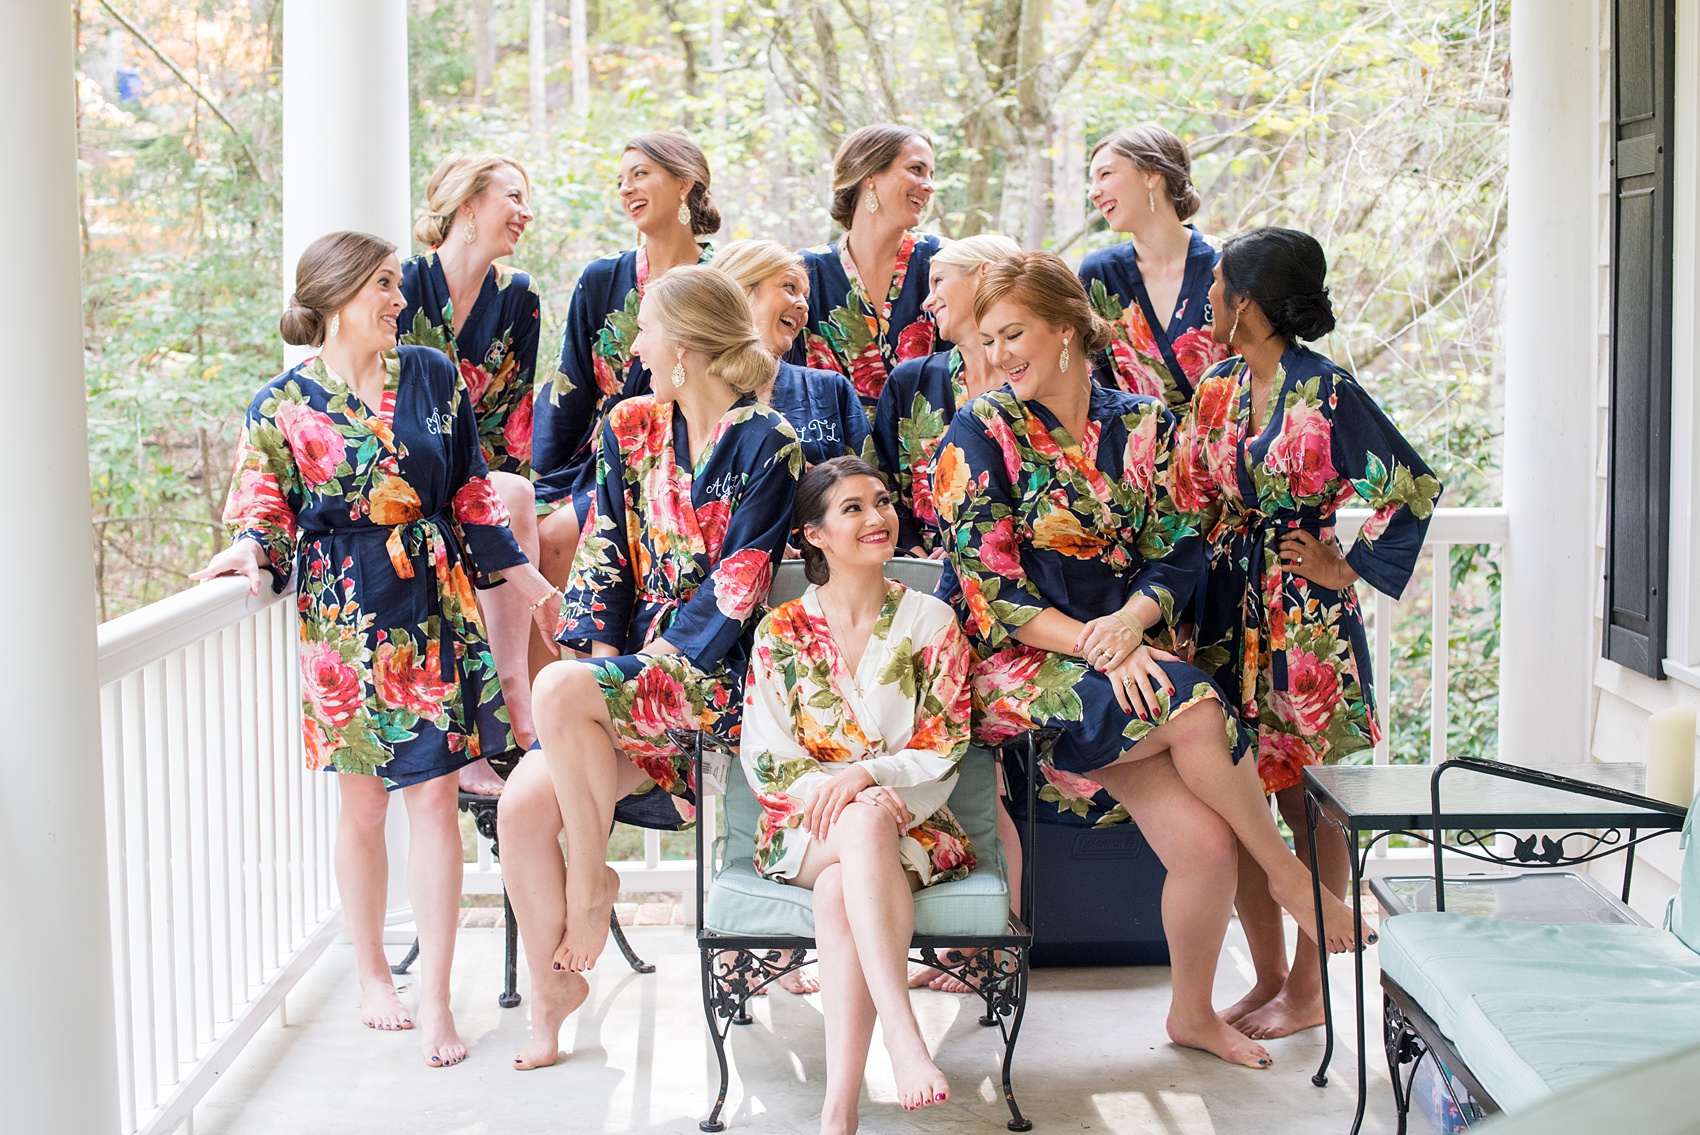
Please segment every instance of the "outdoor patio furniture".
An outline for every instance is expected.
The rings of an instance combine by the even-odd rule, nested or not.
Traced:
[[[1444,909],[1459,898],[1436,861],[1436,909],[1384,918],[1380,931],[1385,1044],[1402,1134],[1406,1128],[1412,1082],[1425,1055],[1436,1060],[1466,1124],[1501,1111],[1521,1112],[1567,1089],[1700,1041],[1700,855],[1690,848],[1669,931],[1638,924],[1639,920],[1578,917],[1573,909],[1560,912],[1566,921],[1539,922],[1479,917]],[[1443,764],[1434,771],[1429,838],[1438,849],[1443,827],[1453,827],[1456,805],[1441,809],[1440,777],[1449,768],[1468,768],[1483,775],[1575,794],[1577,814],[1592,810],[1605,835],[1578,832],[1544,843],[1531,866],[1581,863],[1634,846],[1637,836],[1622,841],[1608,825],[1625,821],[1609,814],[1615,804],[1680,819],[1685,810],[1598,783],[1492,762],[1459,760]],[[1563,848],[1571,836],[1590,842],[1574,855]],[[1508,827],[1526,827],[1521,817],[1498,821]],[[1693,823],[1691,808],[1683,830],[1685,844]]]

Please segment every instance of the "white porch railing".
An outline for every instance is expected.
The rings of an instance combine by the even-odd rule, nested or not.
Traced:
[[[253,597],[239,580],[217,580],[102,625],[98,637],[122,1131],[162,1135],[177,1129],[342,925],[333,890],[331,849],[337,811],[334,779],[304,769],[298,723],[299,685],[293,603],[268,593]]]

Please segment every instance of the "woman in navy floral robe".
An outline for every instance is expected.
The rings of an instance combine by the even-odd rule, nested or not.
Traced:
[[[366,234],[343,232],[316,240],[302,255],[295,294],[281,324],[286,342],[324,346],[321,353],[268,382],[250,403],[225,514],[234,542],[193,578],[242,573],[256,592],[266,571],[279,591],[294,576],[300,620],[304,747],[309,767],[336,771],[342,803],[337,838],[337,881],[354,943],[364,1023],[377,1029],[412,1028],[413,1021],[398,1000],[381,944],[388,871],[384,835],[389,790],[401,790],[409,815],[413,851],[409,883],[421,943],[421,1023],[426,1061],[434,1067],[456,1063],[466,1056],[449,1011],[449,979],[461,885],[456,772],[468,762],[511,744],[498,684],[472,585],[516,587],[545,622],[553,589],[526,560],[507,528],[506,510],[489,484],[469,392],[445,354],[433,349],[395,345],[402,272],[391,244]]]
[[[1259,228],[1227,242],[1211,296],[1229,324],[1216,329],[1225,344],[1241,353],[1217,366],[1200,382],[1170,477],[1179,506],[1197,511],[1209,536],[1210,568],[1196,660],[1232,698],[1244,731],[1253,739],[1260,778],[1295,832],[1306,821],[1299,781],[1303,766],[1365,755],[1379,741],[1366,632],[1354,584],[1359,578],[1388,595],[1399,596],[1412,576],[1442,485],[1361,386],[1335,363],[1297,342],[1326,335],[1335,323],[1325,287],[1326,257],[1315,239],[1292,230]],[[1257,973],[1257,987],[1227,1015],[1251,1036],[1273,1038],[1322,1023],[1322,997],[1317,959],[1304,943],[1288,971],[1279,911],[1270,908],[1256,863],[1243,866],[1240,910]],[[1374,510],[1350,552],[1342,555],[1334,529],[1334,511],[1356,495]],[[1320,874],[1331,891],[1344,893],[1348,868],[1346,842],[1319,831]]]
[[[1149,124],[1116,131],[1099,141],[1091,156],[1091,198],[1113,233],[1131,234],[1131,240],[1087,254],[1078,270],[1097,314],[1111,325],[1113,336],[1109,349],[1115,383],[1122,389],[1159,398],[1177,415],[1183,412],[1203,371],[1226,355],[1211,336],[1212,311],[1208,298],[1217,253],[1200,233],[1185,222],[1201,204],[1190,178],[1190,156],[1183,141],[1163,127]]]
[[[454,155],[438,166],[426,186],[427,207],[415,225],[415,237],[430,250],[403,263],[402,289],[408,304],[400,318],[400,344],[427,346],[443,351],[457,367],[471,397],[490,480],[506,508],[515,538],[532,563],[539,559],[534,497],[530,480],[534,373],[539,335],[540,297],[529,276],[495,261],[512,255],[531,218],[528,175],[515,161],[500,155]],[[530,708],[531,667],[529,661],[532,619],[511,588],[486,596],[482,606],[518,751],[529,747],[535,737]],[[499,794],[503,781],[482,758],[460,770],[462,790],[487,795]]]
[[[1237,761],[1236,726],[1218,689],[1202,671],[1144,642],[1147,630],[1172,620],[1176,598],[1190,591],[1202,547],[1193,518],[1174,509],[1165,482],[1175,419],[1157,400],[1099,386],[1088,378],[1083,360],[1109,337],[1068,265],[1050,253],[1028,253],[992,264],[976,292],[975,315],[989,359],[1010,377],[1010,388],[980,396],[956,414],[933,465],[933,492],[959,588],[953,597],[979,659],[974,680],[980,741],[991,746],[1035,725],[1057,726],[1062,734],[1040,776],[1092,776],[1128,811],[1168,870],[1163,914],[1173,960],[1173,1002],[1168,1021],[1171,1039],[1251,1067],[1268,1066],[1268,1053],[1216,1017],[1210,995],[1235,888],[1235,839],[1269,871],[1270,888],[1301,923],[1314,918],[1311,877],[1282,841],[1257,786],[1252,763]],[[1324,910],[1331,948],[1346,948],[1352,941],[1350,913],[1336,897]]]
[[[848,375],[871,420],[890,370],[902,361],[922,357],[949,344],[937,344],[934,324],[924,311],[930,258],[940,245],[937,237],[915,231],[933,196],[934,151],[925,136],[907,127],[881,123],[854,131],[840,145],[834,159],[832,219],[846,231],[840,240],[803,252],[809,288],[808,324],[792,352],[792,361]]]
[[[533,461],[544,574],[558,584],[564,583],[594,496],[596,455],[606,414],[617,402],[650,392],[650,372],[634,354],[637,310],[647,287],[675,267],[705,263],[713,253],[699,237],[718,231],[721,221],[710,191],[710,170],[701,149],[683,135],[651,132],[629,141],[621,161],[618,186],[622,209],[641,235],[639,247],[605,256],[586,266],[573,291],[556,374],[539,388],[535,405]]]
[[[701,729],[735,743],[753,630],[790,527],[791,502],[804,461],[793,430],[777,412],[757,401],[753,392],[772,378],[776,364],[755,333],[748,303],[732,279],[710,267],[679,268],[649,289],[640,308],[635,350],[662,377],[655,394],[622,401],[604,422],[595,500],[565,599],[561,642],[590,655],[546,667],[535,688],[542,750],[527,755],[510,778],[500,809],[504,878],[525,944],[533,982],[533,1041],[516,1062],[528,1068],[554,1062],[559,1024],[589,991],[581,972],[593,966],[604,944],[618,877],[604,866],[609,828],[616,814],[653,827],[679,827],[695,818],[696,784],[690,761],[668,737],[668,729]],[[564,869],[557,841],[564,826],[568,853]]]

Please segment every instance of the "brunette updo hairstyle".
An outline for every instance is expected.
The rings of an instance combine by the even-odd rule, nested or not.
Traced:
[[[980,279],[974,298],[974,318],[977,325],[997,302],[1008,299],[1025,307],[1041,320],[1054,327],[1070,327],[1076,331],[1075,347],[1085,356],[1103,350],[1111,341],[1111,326],[1094,312],[1084,287],[1075,272],[1056,254],[1040,251],[1028,251],[992,262]]]
[[[378,236],[352,231],[329,233],[315,240],[304,250],[297,264],[295,289],[280,320],[280,333],[286,344],[302,346],[322,346],[328,320],[358,294],[369,278],[396,250],[396,246]]]
[[[826,584],[831,576],[824,552],[802,533],[806,525],[820,526],[825,520],[831,494],[835,486],[846,479],[857,476],[867,476],[882,480],[879,470],[861,457],[847,454],[821,462],[808,470],[799,481],[794,500],[792,530],[796,533],[806,579],[816,585]]]
[[[486,153],[470,155],[451,154],[441,162],[432,174],[425,187],[425,208],[416,222],[413,232],[416,240],[429,249],[444,244],[452,230],[455,216],[463,204],[478,198],[489,188],[494,172],[506,166],[521,174],[529,196],[531,185],[528,173],[518,161],[500,154]]]
[[[1330,333],[1336,324],[1326,283],[1327,262],[1323,247],[1310,234],[1290,229],[1264,226],[1229,239],[1223,247],[1220,264],[1226,298],[1231,302],[1247,298],[1259,306],[1275,334],[1289,341],[1296,339],[1316,340]]]
[[[744,290],[726,273],[713,267],[692,265],[670,270],[649,286],[647,296],[664,335],[681,348],[697,352],[706,358],[708,373],[724,381],[740,394],[755,393],[776,377],[778,364],[754,329],[754,318]]]
[[[625,145],[625,152],[636,150],[660,166],[675,178],[693,183],[684,200],[691,217],[690,227],[693,235],[707,235],[718,231],[722,224],[722,217],[713,200],[710,187],[711,173],[706,157],[696,143],[684,135],[670,132],[652,132],[634,138]]]
[[[889,123],[880,123],[859,128],[845,138],[835,152],[832,178],[833,192],[830,213],[832,220],[847,232],[851,227],[861,197],[863,181],[888,169],[911,139],[919,139],[932,145],[926,135],[910,127]]]
[[[1105,147],[1128,159],[1138,171],[1159,173],[1163,179],[1165,194],[1173,205],[1178,219],[1184,222],[1196,214],[1201,206],[1201,199],[1191,180],[1190,154],[1185,144],[1177,135],[1160,125],[1149,123],[1120,129],[1105,136],[1094,146],[1090,157]]]

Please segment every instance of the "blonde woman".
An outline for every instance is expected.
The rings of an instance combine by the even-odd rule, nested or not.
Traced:
[[[555,583],[564,585],[595,492],[596,452],[606,414],[619,401],[651,391],[651,371],[635,353],[636,316],[647,287],[675,268],[707,262],[712,250],[700,239],[718,230],[722,222],[710,189],[710,169],[702,149],[682,134],[660,132],[640,135],[626,144],[616,182],[621,211],[634,223],[639,239],[636,247],[604,256],[586,265],[575,286],[561,345],[558,373],[538,390],[534,455],[543,572]]]
[[[634,354],[658,377],[654,392],[615,405],[603,423],[595,500],[567,590],[560,642],[589,656],[551,664],[540,676],[534,693],[542,750],[527,754],[511,777],[499,811],[504,877],[526,949],[533,990],[533,1041],[514,1061],[522,1070],[554,1062],[560,1024],[589,991],[581,972],[593,967],[604,945],[618,878],[604,863],[616,801],[625,817],[641,813],[649,826],[685,826],[695,817],[696,785],[690,761],[665,735],[668,728],[703,728],[736,742],[752,631],[790,528],[792,497],[804,463],[794,430],[754,394],[772,380],[777,364],[755,333],[750,308],[741,289],[719,270],[690,266],[675,269],[648,289],[638,310]],[[568,862],[563,865],[557,840],[564,827]]]
[[[928,355],[935,349],[935,328],[921,306],[926,293],[930,257],[940,247],[938,237],[915,231],[933,196],[934,153],[928,138],[912,128],[886,123],[859,128],[843,140],[834,157],[831,218],[846,231],[839,240],[803,253],[810,289],[808,323],[799,347],[808,366],[839,371],[850,379],[871,418],[889,373],[899,362]]]
[[[769,239],[750,239],[730,243],[717,253],[713,266],[731,276],[749,298],[757,332],[769,350],[782,360],[772,385],[759,392],[761,399],[781,413],[797,433],[809,466],[849,453],[873,461],[868,418],[847,377],[835,371],[806,367],[782,359],[807,320],[809,287],[802,256]]]
[[[1005,375],[987,362],[973,318],[973,298],[978,283],[992,262],[1021,253],[1018,243],[999,234],[983,234],[944,244],[930,259],[927,297],[923,306],[944,339],[956,345],[946,350],[900,363],[892,372],[877,404],[873,426],[880,467],[891,478],[899,524],[898,546],[903,554],[917,556],[943,555],[929,485],[931,459],[956,410],[978,395],[1005,385]]]
[[[511,256],[531,219],[529,177],[520,163],[499,154],[451,155],[439,165],[426,185],[426,206],[413,233],[427,251],[402,263],[401,291],[408,304],[399,318],[399,343],[439,348],[456,365],[469,392],[490,480],[506,507],[515,538],[531,563],[539,562],[539,545],[531,480],[533,381],[539,337],[540,297],[529,276],[496,261]],[[523,751],[536,739],[530,709],[532,675],[528,662],[532,618],[515,588],[498,588],[480,597],[514,738],[503,750]],[[502,782],[485,758],[463,767],[458,778],[463,790],[486,795],[500,794]]]

